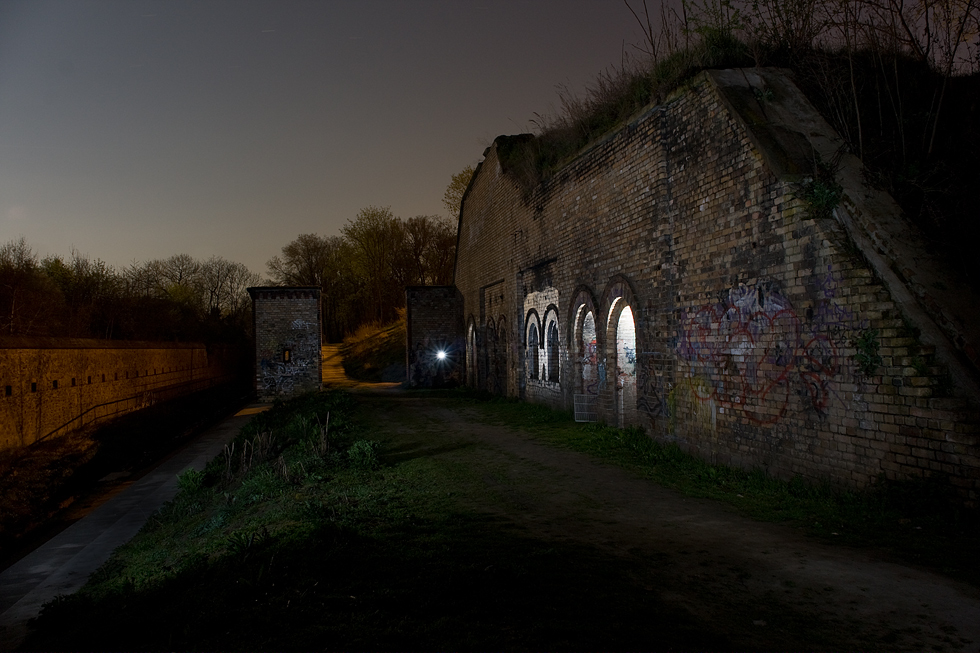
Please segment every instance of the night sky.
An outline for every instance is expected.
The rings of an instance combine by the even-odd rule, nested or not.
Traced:
[[[441,197],[453,174],[481,159],[483,151],[497,135],[532,131],[534,115],[555,110],[558,84],[577,92],[643,38],[626,6],[617,0],[444,0],[272,2],[111,1],[0,1],[0,243],[24,236],[40,255],[79,253],[117,266],[185,252],[199,259],[219,255],[266,275],[265,262],[300,233],[338,234],[344,223],[367,205],[390,206],[395,215],[444,214]]]

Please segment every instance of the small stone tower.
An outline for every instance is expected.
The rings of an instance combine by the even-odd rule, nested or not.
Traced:
[[[269,402],[298,395],[321,388],[321,352],[320,289],[316,287],[252,287],[247,289],[252,300],[255,341],[255,389],[259,401]]]

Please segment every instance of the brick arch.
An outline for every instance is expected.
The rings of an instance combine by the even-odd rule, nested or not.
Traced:
[[[623,275],[616,275],[609,282],[603,291],[599,314],[596,317],[598,331],[600,327],[605,336],[612,321],[611,318],[618,319],[618,313],[627,305],[635,309],[638,307],[637,294],[631,281]],[[615,316],[610,314],[611,309],[617,311]]]
[[[531,324],[535,324],[539,335],[542,327],[540,317],[538,314],[536,309],[530,308],[525,316],[525,323],[524,332],[522,335],[522,342],[525,349],[528,345],[528,336]]]
[[[598,392],[597,350],[601,352],[601,345],[606,341],[599,322],[600,317],[596,309],[597,303],[593,292],[588,286],[580,285],[572,294],[574,299],[569,306],[566,340],[568,358],[572,366],[573,391],[577,394],[595,396]],[[584,325],[589,314],[591,314],[595,333],[595,348],[584,346]]]
[[[543,340],[542,322],[536,310],[533,308],[526,313],[524,332],[522,336],[523,345],[526,351],[525,356],[526,367],[525,374],[528,378],[535,379],[540,379],[540,359],[539,359],[541,344]],[[534,330],[534,340],[531,339],[532,330],[532,326]]]
[[[636,327],[637,321],[638,297],[632,282],[624,275],[617,275],[610,280],[603,293],[601,303],[601,323],[597,315],[597,330],[603,333],[604,341],[600,350],[600,357],[604,366],[605,384],[605,394],[612,423],[621,427],[636,421],[637,405],[636,370],[634,361],[632,378],[627,374],[621,379],[618,360],[620,353],[617,348],[617,331],[620,317],[625,308],[629,307],[633,316],[634,340],[634,358],[640,347],[640,330]]]
[[[554,304],[549,304],[545,311],[545,317],[542,323],[542,343],[545,354],[545,380],[558,383],[560,378],[561,322],[559,316],[558,307]]]
[[[594,317],[596,316],[596,302],[595,297],[590,288],[584,285],[580,285],[572,292],[573,300],[569,305],[566,324],[570,325],[571,328],[566,329],[566,346],[568,346],[570,351],[575,351],[576,344],[586,312],[591,311]]]

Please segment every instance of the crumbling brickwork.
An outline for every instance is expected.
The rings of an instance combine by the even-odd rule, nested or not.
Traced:
[[[256,368],[255,387],[259,401],[271,401],[294,396],[321,388],[321,354],[320,289],[315,287],[254,287],[248,289],[253,305]]]
[[[462,299],[455,286],[418,286],[406,288],[407,309],[406,324],[408,383],[414,387],[448,387],[462,384],[465,361],[465,348],[463,340]]]
[[[709,460],[863,487],[881,473],[893,478],[946,473],[972,503],[976,501],[980,471],[977,418],[968,389],[951,381],[956,360],[936,357],[937,347],[914,322],[915,311],[853,242],[845,216],[814,218],[800,197],[799,182],[814,170],[816,154],[832,154],[836,137],[782,71],[710,71],[586,151],[536,188],[523,189],[506,170],[508,149],[518,137],[500,137],[488,149],[465,196],[461,213],[455,282],[463,301],[467,383],[570,410],[576,395],[594,400],[599,417],[612,425],[641,425],[658,440],[673,441]],[[848,210],[879,192],[863,187],[859,169],[844,182]],[[774,119],[786,114],[799,125]]]

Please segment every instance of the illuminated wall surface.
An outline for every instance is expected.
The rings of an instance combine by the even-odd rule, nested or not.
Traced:
[[[519,137],[498,137],[487,150],[462,203],[455,282],[461,297],[464,379],[470,385],[568,410],[584,399],[608,425],[640,425],[656,439],[672,442],[711,460],[862,487],[880,474],[900,477],[947,473],[968,499],[975,502],[980,466],[975,399],[980,331],[975,298],[919,246],[890,196],[866,186],[858,159],[844,155],[838,174],[845,196],[831,217],[811,217],[798,186],[814,168],[814,154],[831,161],[841,141],[782,71],[756,70],[704,72],[660,106],[652,106],[533,188],[522,187],[506,167]],[[955,288],[956,300],[941,305],[943,287]]]
[[[259,400],[267,402],[291,397],[320,388],[322,379],[321,354],[320,289],[307,287],[255,287],[248,289],[253,305],[253,315],[256,346],[255,355],[256,365],[255,390]]]
[[[64,434],[163,401],[233,380],[238,367],[237,350],[209,348],[199,343],[157,343],[54,339],[8,338],[0,341],[0,449],[25,446],[46,438]]]

